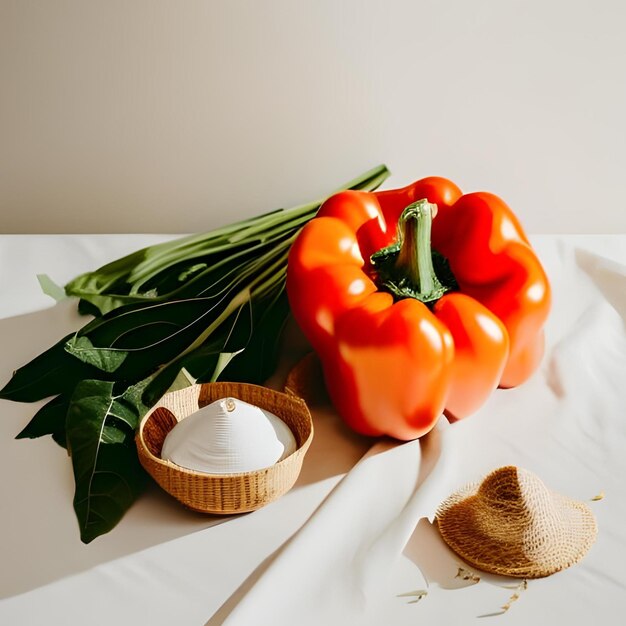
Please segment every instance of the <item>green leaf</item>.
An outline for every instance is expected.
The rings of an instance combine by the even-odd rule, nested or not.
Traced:
[[[52,433],[51,438],[61,447],[65,449],[69,448],[68,447],[66,434],[65,430],[62,432],[56,433]]]
[[[283,287],[272,300],[253,301],[252,306],[252,323],[249,340],[244,350],[237,354],[222,372],[219,378],[226,380],[263,384],[273,373],[277,365],[280,347],[280,340],[284,326],[288,318],[290,310],[286,291]],[[205,376],[199,376],[199,382],[207,382]]]
[[[132,268],[141,262],[145,257],[147,248],[144,248],[101,267],[96,272],[88,272],[75,278],[65,286],[65,291],[68,296],[78,295],[82,297],[84,293],[100,293],[109,288],[114,287],[117,283],[122,282]]]
[[[151,302],[155,299],[142,296],[135,296],[115,295],[115,296],[95,294],[87,294],[79,300],[78,311],[81,315],[91,315],[98,318],[120,307],[132,304],[143,304]]]
[[[246,348],[252,331],[252,320],[250,314],[251,303],[249,297],[240,297],[239,306],[222,320],[218,319],[189,347],[153,376],[144,393],[143,401],[147,404],[152,405],[174,384],[182,369],[186,369],[194,380],[198,378],[197,371],[202,373],[203,381],[207,381],[207,375],[211,381],[215,381],[234,356]]]
[[[84,380],[78,384],[72,396],[67,416],[67,439],[72,458],[75,482],[74,508],[78,519],[82,541],[88,543],[98,536],[112,530],[142,490],[145,483],[145,473],[139,464],[134,443],[134,432],[142,416],[147,409],[140,401],[144,381],[116,396],[114,382],[97,380]]]
[[[93,378],[101,374],[97,369],[75,358],[66,351],[64,346],[74,335],[70,334],[28,363],[14,372],[13,376],[0,392],[0,398],[22,402],[34,402],[52,396],[71,392],[79,380],[87,378]]]
[[[179,275],[177,280],[180,282],[184,282],[194,274],[200,271],[206,269],[207,265],[206,263],[197,263],[186,269]]]
[[[94,346],[88,337],[76,335],[66,342],[65,349],[68,353],[74,356],[81,361],[109,373],[116,371],[126,358],[128,353],[122,350],[103,348]]]
[[[167,393],[181,390],[186,388],[196,383],[196,379],[189,373],[184,366],[179,372],[174,381],[170,386],[167,391]]]
[[[116,348],[122,348],[127,354],[127,358],[115,373],[115,377],[119,380],[139,381],[161,370],[165,378],[169,375],[164,369],[172,362],[182,358],[203,342],[200,337],[218,336],[223,332],[220,328],[234,307],[239,306],[239,301],[234,298],[225,297],[217,301],[206,299],[200,299],[168,303],[159,307],[158,312],[151,308],[133,311],[122,320],[115,319],[108,321],[106,327],[101,326],[90,333],[90,337],[96,345],[111,345],[112,339]],[[163,392],[171,385],[178,372],[179,367],[170,378]]]
[[[55,441],[62,441],[65,448],[66,428],[65,430],[66,418],[69,405],[69,399],[67,395],[59,395],[51,400],[38,411],[27,425],[16,437],[16,439],[27,438],[36,438],[47,435],[56,435]]]
[[[152,376],[150,382],[144,391],[142,401],[147,405],[151,405],[156,403],[172,386],[176,380],[183,365],[182,359],[178,359],[161,369]]]
[[[58,302],[63,300],[67,298],[66,294],[63,288],[57,284],[46,274],[38,274],[37,278],[43,293],[49,296]]]
[[[93,345],[111,347],[131,353],[149,349],[160,343],[181,335],[189,326],[203,317],[208,317],[212,311],[218,311],[225,302],[201,298],[146,305],[138,308],[134,306],[122,307],[85,326],[79,333],[82,337],[88,337]]]

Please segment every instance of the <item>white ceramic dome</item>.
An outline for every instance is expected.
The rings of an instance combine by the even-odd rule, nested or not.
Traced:
[[[169,432],[164,441],[161,457],[187,469],[213,474],[225,474],[255,471],[272,465],[295,452],[297,445],[292,431],[280,418],[270,412],[235,398],[223,398],[208,405],[182,420]]]

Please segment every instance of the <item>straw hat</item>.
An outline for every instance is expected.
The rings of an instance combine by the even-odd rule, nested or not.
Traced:
[[[444,541],[469,564],[487,572],[521,578],[540,578],[557,572],[579,561],[587,552],[595,540],[597,529],[595,518],[587,506],[549,490],[539,478],[531,472],[512,466],[495,469],[479,484],[470,484],[453,494],[441,504],[436,513],[437,524]]]

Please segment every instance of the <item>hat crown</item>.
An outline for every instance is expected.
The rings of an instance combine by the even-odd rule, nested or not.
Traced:
[[[523,508],[524,503],[522,494],[519,483],[517,468],[510,466],[496,470],[487,476],[480,485],[477,493],[477,497],[482,500],[485,506],[498,509],[502,507],[513,508]]]
[[[558,524],[554,523],[558,517],[553,499],[543,482],[531,472],[511,466],[497,469],[485,478],[477,491],[476,500],[477,521],[484,531],[504,541],[517,542],[524,541],[529,537],[541,537],[547,542],[557,530]]]

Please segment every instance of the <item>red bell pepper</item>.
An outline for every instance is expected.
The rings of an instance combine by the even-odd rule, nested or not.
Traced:
[[[443,178],[430,177],[398,190],[379,192],[345,191],[330,197],[301,232],[290,250],[287,275],[287,290],[293,315],[320,358],[328,391],[337,411],[354,430],[367,435],[389,435],[404,441],[420,437],[432,428],[443,411],[458,420],[478,410],[497,387],[514,387],[527,379],[537,367],[543,354],[543,326],[550,308],[549,282],[517,218],[500,198],[485,192],[463,194],[455,184]]]

